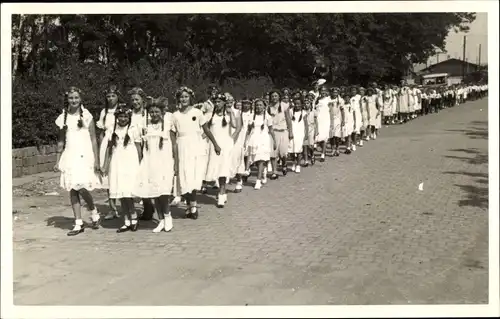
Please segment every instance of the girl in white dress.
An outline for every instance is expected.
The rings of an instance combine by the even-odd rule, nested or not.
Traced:
[[[368,88],[367,93],[368,112],[369,116],[369,127],[367,131],[368,132],[367,139],[368,140],[372,139],[376,139],[375,127],[381,115],[377,107],[377,102],[378,96],[376,92],[373,88]]]
[[[172,117],[172,127],[177,139],[175,145],[177,146],[175,162],[175,172],[179,179],[179,190],[186,200],[188,207],[186,211],[186,218],[197,219],[199,214],[197,206],[197,191],[201,189],[203,180],[206,173],[206,165],[207,165],[203,138],[201,134],[205,134],[213,145],[216,154],[220,155],[221,149],[212,134],[209,128],[205,117],[202,111],[194,106],[194,93],[190,88],[182,87],[176,91],[175,96],[179,107]]]
[[[333,156],[337,158],[340,154],[338,150],[343,136],[344,116],[344,101],[340,95],[338,88],[332,88],[331,93],[330,114],[331,114],[330,137],[331,137],[330,141],[333,151]]]
[[[325,161],[326,148],[330,133],[330,113],[329,104],[331,101],[328,90],[325,86],[321,86],[319,93],[319,97],[316,102],[316,107],[318,126],[318,133],[315,139],[315,142],[321,145],[322,150],[320,159],[321,163]]]
[[[294,160],[294,163],[292,167],[292,171],[296,173],[300,173],[301,157],[303,150],[304,139],[308,130],[307,121],[307,111],[304,110],[304,102],[301,97],[295,97],[292,102],[291,114],[292,128],[294,139],[290,141],[289,146],[289,152],[292,156]]]
[[[147,102],[147,95],[140,87],[135,87],[128,91],[129,98],[129,102],[132,108],[131,127],[135,127],[137,131],[139,131],[142,137],[148,118],[146,106]],[[140,220],[150,220],[153,218],[154,210],[155,210],[152,201],[145,198],[140,200],[143,206],[143,210],[140,217]]]
[[[105,92],[105,108],[101,110],[99,119],[96,123],[96,125],[100,130],[99,138],[100,142],[100,166],[103,167],[106,152],[108,145],[107,141],[104,142],[105,135],[108,130],[112,130],[115,124],[115,112],[120,100],[120,93],[118,89],[115,85],[111,85]],[[116,205],[116,199],[111,198],[109,192],[109,185],[107,176],[102,176],[102,188],[107,189],[108,201],[110,209],[109,213],[103,218],[106,220],[113,219],[119,216]]]
[[[102,142],[106,144],[106,149],[102,169],[103,175],[107,177],[109,181],[109,197],[114,200],[120,200],[122,213],[125,226],[116,231],[121,232],[127,230],[137,230],[137,223],[131,226],[131,219],[137,221],[137,217],[134,205],[134,185],[137,175],[141,153],[141,136],[139,131],[135,127],[131,127],[131,115],[132,111],[128,108],[121,105],[116,108],[113,127],[107,130]]]
[[[360,136],[358,140],[358,146],[362,147],[363,145],[363,140],[366,140],[367,135],[368,135],[370,123],[369,122],[369,116],[368,101],[365,88],[361,87],[359,90],[359,97],[361,116],[361,120],[362,122],[360,130]]]
[[[390,123],[395,125],[398,118],[399,111],[398,102],[399,102],[398,99],[399,90],[397,86],[393,84],[392,89],[392,97],[391,114],[391,118]]]
[[[306,114],[305,118],[306,126],[307,127],[304,139],[303,152],[304,162],[304,166],[307,167],[310,162],[313,166],[315,162],[314,153],[315,137],[317,134],[317,120],[316,113],[314,109],[313,104],[314,97],[306,94],[305,103],[305,107],[304,107]]]
[[[248,156],[248,152],[245,141],[249,125],[253,118],[252,107],[252,102],[246,99],[235,103],[240,105],[240,109],[235,109],[233,112],[235,113],[235,117],[240,123],[241,129],[233,149],[232,161],[233,171],[235,173],[237,182],[235,192],[237,193],[242,191],[243,181],[247,179],[250,174]]]
[[[169,231],[173,228],[172,219],[169,209],[169,203],[173,188],[174,176],[175,136],[171,130],[172,126],[172,114],[165,111],[168,106],[168,101],[164,98],[150,98],[147,107],[148,118],[142,135],[143,145],[143,157],[141,161],[138,173],[135,191],[135,195],[145,199],[154,200],[155,207],[159,218],[159,222],[153,232]],[[126,225],[122,228],[125,232]],[[132,226],[135,224],[132,218]]]
[[[70,236],[78,235],[84,231],[84,226],[81,214],[81,209],[80,198],[84,199],[91,214],[92,228],[98,230],[100,222],[100,216],[96,208],[90,191],[100,187],[100,166],[99,155],[93,118],[89,111],[82,106],[81,92],[78,88],[72,87],[65,93],[64,100],[65,106],[55,122],[60,130],[56,163],[54,169],[61,172],[60,181],[60,186],[69,192],[70,199],[75,219],[75,224],[73,228],[67,235]]]
[[[345,154],[351,154],[351,147],[352,145],[351,138],[354,127],[354,111],[350,103],[352,102],[351,100],[352,96],[348,92],[348,90],[346,90],[343,97],[344,103],[343,110],[344,108],[344,114],[342,126],[342,138],[344,139],[346,147]]]
[[[362,125],[361,106],[360,100],[361,96],[360,96],[355,86],[351,90],[351,99],[350,104],[352,109],[353,117],[353,131],[351,135],[351,142],[352,140],[351,149],[352,151],[356,151],[356,146],[358,143],[358,138],[360,134]]]
[[[408,88],[404,85],[399,91],[398,100],[399,98],[399,104],[398,102],[399,107],[400,123],[407,122],[408,120],[409,105],[409,101]]]
[[[221,149],[219,153],[215,153],[215,148],[211,146],[209,152],[208,163],[205,181],[210,182],[217,182],[219,190],[217,201],[217,207],[223,208],[227,202],[226,186],[233,174],[232,158],[235,141],[237,141],[241,130],[241,123],[236,118],[230,107],[226,103],[227,99],[225,95],[219,94],[213,100],[215,105],[211,117],[208,122],[208,126],[211,132]]]
[[[265,166],[270,159],[272,150],[271,149],[270,136],[275,150],[277,145],[273,127],[273,120],[266,110],[267,108],[265,100],[261,99],[255,99],[253,106],[253,118],[248,127],[246,142],[249,148],[249,160],[258,166],[257,180],[254,187],[256,190],[260,189],[265,179]]]
[[[208,99],[204,102],[200,104],[194,106],[202,111],[204,117],[204,121],[208,122],[214,110],[214,106],[213,99],[219,94],[220,90],[214,85],[210,85],[207,91]],[[209,138],[202,132],[203,143],[202,148],[203,146],[203,151],[201,155],[204,157],[205,164],[200,164],[200,169],[204,170],[204,172],[200,172],[204,178],[206,174],[206,170],[208,166],[208,161],[209,151],[211,146],[211,142]],[[207,181],[203,180],[201,190],[203,194],[207,193]]]
[[[392,115],[392,91],[389,86],[385,86],[383,93],[383,106],[382,113],[385,125],[387,125],[390,123],[390,119]]]

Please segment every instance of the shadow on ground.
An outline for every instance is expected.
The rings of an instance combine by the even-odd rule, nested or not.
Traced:
[[[451,129],[445,131],[452,132],[460,132],[472,139],[488,139],[488,122],[486,121],[472,121],[468,124],[472,125],[465,129]]]
[[[488,210],[489,201],[488,194],[488,187],[481,187],[469,185],[462,185],[454,184],[459,187],[466,193],[465,198],[458,202],[459,207],[469,206],[471,207],[475,207],[483,209]]]
[[[479,165],[488,164],[488,156],[487,152],[486,154],[479,150],[474,148],[470,148],[472,149],[451,149],[447,151],[454,152],[460,152],[472,155],[474,155],[474,157],[468,157],[460,156],[448,155],[444,156],[447,158],[461,160],[473,165]]]
[[[458,201],[458,206],[460,207],[469,206],[487,210],[489,203],[489,187],[488,189],[489,178],[488,173],[463,171],[447,171],[443,174],[454,175],[460,175],[470,177],[470,184],[468,185],[454,184],[458,187],[465,193],[464,198]],[[446,155],[445,158],[457,159],[473,165],[488,165],[488,154],[481,151],[475,148],[470,148],[468,149],[451,149],[447,151],[458,153],[463,153],[473,155],[472,157]]]

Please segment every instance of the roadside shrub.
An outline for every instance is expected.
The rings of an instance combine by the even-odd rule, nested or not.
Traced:
[[[17,148],[56,143],[58,134],[58,129],[55,124],[55,120],[62,110],[64,92],[71,86],[75,86],[81,89],[83,104],[92,114],[97,122],[100,111],[104,106],[105,97],[103,91],[111,84],[117,84],[126,100],[129,88],[136,86],[142,87],[147,94],[153,96],[164,96],[168,98],[170,103],[175,103],[174,98],[175,90],[182,85],[188,86],[195,90],[197,102],[206,100],[206,91],[209,85],[213,82],[203,70],[207,70],[206,60],[189,64],[180,57],[176,57],[172,62],[163,64],[142,60],[135,64],[122,66],[118,68],[106,67],[93,63],[76,63],[69,61],[62,61],[58,67],[45,74],[41,74],[36,77],[17,77],[12,84],[12,138],[13,148]],[[245,78],[227,78],[222,87],[223,92],[230,92],[237,99],[245,97],[262,96],[262,93],[272,88],[273,84],[269,78],[261,77],[249,77]]]

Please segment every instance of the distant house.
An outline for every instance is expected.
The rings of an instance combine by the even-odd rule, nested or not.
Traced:
[[[427,79],[430,75],[437,74],[447,74],[447,80],[448,84],[457,84],[462,82],[464,76],[477,71],[480,69],[480,66],[476,64],[463,61],[458,59],[452,58],[432,65],[420,71],[419,74],[422,81],[424,75]]]

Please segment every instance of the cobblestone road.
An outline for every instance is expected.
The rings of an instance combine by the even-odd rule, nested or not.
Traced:
[[[145,223],[137,233],[116,234],[117,222],[112,222],[96,232],[89,229],[83,234],[70,239],[65,234],[72,224],[70,207],[65,196],[14,196],[14,304],[19,305],[206,305],[379,304],[434,304],[487,303],[488,297],[488,121],[487,100],[481,100],[421,118],[407,124],[383,129],[380,139],[370,142],[350,156],[344,155],[303,170],[300,175],[292,174],[257,191],[247,187],[242,194],[229,194],[229,204],[222,210],[215,208],[213,199],[205,199],[199,221],[176,219],[172,233],[152,234],[153,223]],[[416,189],[422,181],[424,185],[423,192]],[[98,196],[101,207],[105,207],[102,196]]]

